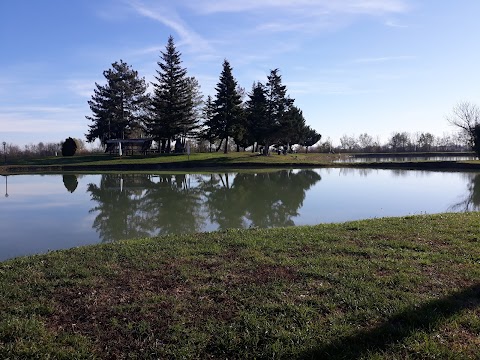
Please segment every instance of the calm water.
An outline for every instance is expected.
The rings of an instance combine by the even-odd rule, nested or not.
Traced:
[[[336,160],[333,162],[342,163],[349,163],[372,162],[393,162],[424,161],[462,161],[475,160],[478,158],[473,155],[451,156],[404,156],[394,155],[396,156],[374,157],[350,156],[343,159]]]
[[[176,175],[116,174],[92,175],[24,175],[0,177],[5,195],[0,197],[0,261],[17,256],[44,252],[51,250],[122,239],[183,232],[209,231],[228,228],[271,227],[314,224],[325,222],[340,222],[357,219],[452,211],[476,210],[480,205],[480,174],[392,170],[350,169],[323,169],[319,170],[285,170],[259,173],[245,172]]]

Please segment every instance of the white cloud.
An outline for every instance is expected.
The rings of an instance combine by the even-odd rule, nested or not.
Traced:
[[[221,1],[209,0],[198,0],[194,2],[190,2],[190,6],[199,12],[204,13],[233,12],[240,12],[260,10],[268,8],[281,9],[289,11],[302,11],[311,12],[312,10],[316,13],[336,13],[359,14],[371,14],[400,13],[408,10],[408,6],[404,0],[338,0],[334,1],[330,0],[299,0],[295,1],[287,0],[245,0],[241,1],[235,0],[225,0]]]
[[[203,52],[212,50],[209,43],[186,24],[172,7],[163,6],[157,2],[154,3],[150,2],[148,4],[137,0],[127,0],[127,2],[136,13],[142,16],[158,22],[168,27],[180,36],[180,43],[187,45],[193,52]],[[146,50],[153,51],[153,47]]]
[[[410,26],[401,24],[400,23],[392,20],[387,20],[385,23],[386,26],[394,28],[407,28]]]
[[[86,129],[85,109],[73,107],[26,106],[20,106],[22,107],[2,108],[0,111],[0,127],[4,133],[53,133],[84,132]]]
[[[413,60],[417,58],[414,56],[386,56],[384,57],[380,57],[362,58],[356,59],[352,61],[352,63],[363,64],[376,63],[380,63],[392,61],[393,61]]]

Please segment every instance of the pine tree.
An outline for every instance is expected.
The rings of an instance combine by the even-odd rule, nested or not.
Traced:
[[[268,77],[266,88],[267,107],[266,116],[266,126],[263,127],[263,136],[265,140],[265,144],[264,154],[267,155],[269,147],[272,143],[279,140],[281,136],[281,132],[282,128],[285,124],[285,115],[293,104],[294,100],[287,97],[286,85],[282,85],[281,75],[279,73],[279,69],[273,69]]]
[[[321,140],[322,135],[316,132],[317,131],[313,129],[309,126],[306,126],[304,130],[304,135],[303,144],[305,147],[305,152],[308,153],[308,149],[309,147],[314,145]]]
[[[154,89],[152,101],[152,116],[148,124],[148,130],[155,140],[162,142],[162,152],[170,152],[171,142],[194,127],[193,104],[192,83],[187,76],[187,69],[182,67],[181,54],[176,50],[173,38],[174,37],[170,36],[167,43],[165,52],[161,52],[161,60],[157,63],[160,69],[157,70],[156,83],[153,83]]]
[[[202,114],[204,121],[202,125],[203,127],[199,134],[199,138],[208,142],[209,144],[209,150],[211,153],[211,148],[217,138],[216,135],[218,132],[218,127],[215,121],[215,105],[211,96],[208,95],[204,105]]]
[[[264,134],[268,132],[267,113],[267,102],[265,86],[260,81],[253,84],[251,92],[248,94],[249,98],[246,102],[246,110],[247,133],[252,143],[257,142],[257,147],[259,143],[264,144],[266,140]],[[251,150],[255,152],[255,149]]]
[[[303,113],[300,109],[293,105],[285,112],[283,117],[281,129],[279,134],[278,143],[281,145],[286,146],[289,150],[291,144],[303,144],[308,130],[306,125],[305,120]]]
[[[225,58],[223,65],[223,69],[216,87],[215,110],[214,121],[216,125],[216,135],[221,141],[220,145],[217,151],[219,150],[223,141],[225,141],[224,149],[224,153],[228,153],[228,140],[234,133],[235,125],[239,120],[242,114],[241,98],[237,90],[237,82],[232,74],[232,69],[228,61]]]
[[[147,86],[144,78],[139,78],[138,72],[133,70],[128,64],[121,60],[112,64],[112,68],[102,72],[107,81],[106,85],[95,84],[94,94],[88,103],[93,114],[94,115],[85,117],[94,123],[89,126],[89,130],[86,136],[88,142],[92,142],[99,138],[103,145],[108,139],[119,139],[128,138],[130,134],[143,128],[144,124],[147,107],[149,102],[149,98],[146,94]]]

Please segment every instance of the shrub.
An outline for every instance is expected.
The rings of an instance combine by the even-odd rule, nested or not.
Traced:
[[[73,156],[75,153],[77,149],[77,146],[75,140],[70,137],[69,136],[62,144],[62,149],[61,147],[62,155],[63,156]]]

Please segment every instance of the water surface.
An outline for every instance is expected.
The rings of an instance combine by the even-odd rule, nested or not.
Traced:
[[[52,250],[123,239],[167,234],[218,230],[231,228],[276,227],[313,224],[390,216],[476,210],[480,205],[480,173],[473,173],[362,169],[311,169],[258,172],[229,172],[205,174],[161,174],[45,175],[24,175],[1,177],[6,196],[0,197],[0,261],[17,256],[44,252]]]

